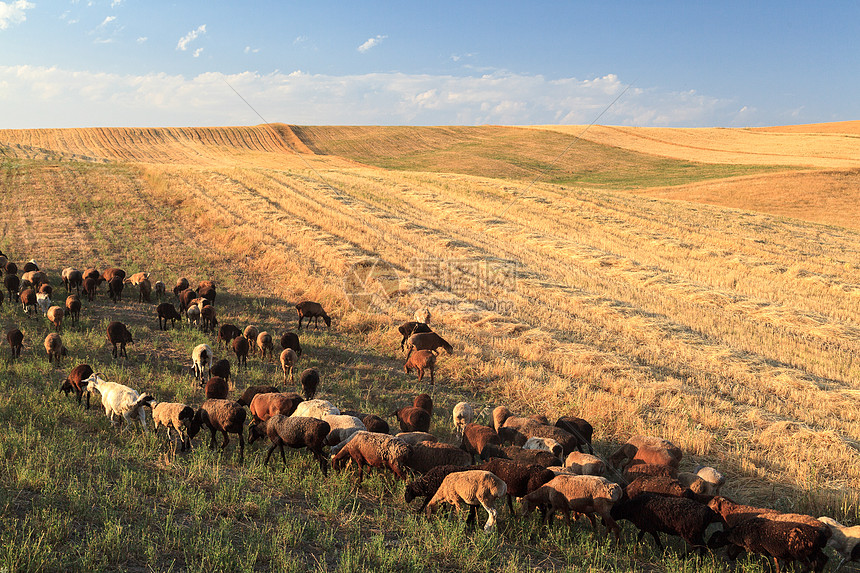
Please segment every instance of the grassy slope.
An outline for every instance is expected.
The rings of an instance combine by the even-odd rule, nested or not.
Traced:
[[[5,162],[0,206],[10,215],[1,248],[20,259],[36,256],[55,278],[66,264],[145,268],[170,280],[183,273],[194,279],[216,276],[224,286],[218,312],[239,324],[255,322],[279,333],[295,324],[289,303],[304,295],[330,301],[336,314],[336,332],[307,338],[309,363],[325,369],[326,391],[339,404],[385,413],[419,389],[398,370],[394,335],[384,327],[427,300],[439,313],[441,330],[458,344],[458,356],[444,359],[435,428],[447,436],[446,410],[459,399],[520,401],[523,410],[579,413],[595,423],[601,453],[613,447],[608,438],[638,431],[655,432],[682,443],[689,460],[712,461],[732,474],[729,493],[755,502],[856,518],[856,455],[860,430],[855,416],[856,297],[858,237],[851,232],[708,207],[681,206],[621,195],[446,175],[392,174],[321,161],[315,174],[295,161],[292,169],[236,168],[245,152],[235,152],[227,167],[93,165],[78,163]],[[630,537],[614,552],[595,547],[583,527],[569,543],[559,533],[541,539],[531,524],[510,523],[500,542],[463,534],[456,523],[415,521],[400,503],[401,485],[377,476],[357,495],[344,475],[322,482],[305,456],[296,456],[283,474],[261,470],[259,453],[249,452],[247,469],[237,469],[229,457],[220,462],[203,447],[175,460],[165,455],[163,443],[147,436],[115,435],[97,410],[85,413],[55,393],[62,373],[47,366],[38,350],[47,325],[5,305],[3,322],[23,324],[29,340],[25,360],[0,374],[2,486],[3,540],[5,563],[51,569],[137,567],[192,569],[232,568],[409,569],[514,570],[575,566],[597,569],[682,568],[677,560],[642,553],[632,562]],[[352,311],[339,282],[351,265],[370,255],[403,272],[416,257],[467,257],[516,262],[520,273],[515,289],[497,293],[513,301],[513,309],[488,309],[475,300],[468,269],[453,274],[467,286],[419,284],[388,295],[386,315],[370,316]],[[154,389],[161,399],[201,399],[179,367],[203,334],[152,331],[152,311],[126,301],[119,307],[137,335],[129,368],[110,367],[102,332],[112,308],[103,298],[91,307],[83,329],[65,334],[74,362],[85,359],[104,366],[109,375]],[[274,366],[253,365],[237,386],[277,377]],[[58,208],[44,213],[34,190],[58,198]],[[278,164],[255,153],[250,164]],[[463,295],[473,304],[450,304]],[[58,551],[38,551],[56,542]],[[320,184],[319,174],[336,188]]]

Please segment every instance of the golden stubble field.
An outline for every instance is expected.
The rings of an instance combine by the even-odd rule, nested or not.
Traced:
[[[634,433],[658,434],[678,444],[693,460],[716,465],[732,476],[726,493],[746,500],[807,511],[857,516],[860,475],[860,240],[857,203],[850,200],[860,162],[854,125],[826,133],[791,130],[642,130],[594,127],[584,136],[618,162],[660,158],[765,166],[771,171],[622,191],[610,187],[546,183],[537,171],[494,165],[493,178],[474,175],[476,159],[456,154],[470,175],[435,167],[419,171],[368,166],[368,154],[390,159],[405,129],[428,163],[439,141],[470,137],[470,146],[495,145],[530,131],[514,128],[434,131],[417,128],[296,128],[263,126],[243,128],[136,130],[109,129],[0,131],[0,151],[18,167],[3,171],[9,188],[25,196],[37,195],[48,177],[60,179],[49,188],[88,194],[103,165],[123,164],[128,186],[118,186],[110,201],[121,202],[124,189],[133,189],[153,206],[134,214],[154,234],[162,224],[181,224],[200,245],[228,261],[251,287],[291,301],[307,296],[331,307],[338,328],[381,335],[423,305],[431,308],[437,328],[457,347],[455,357],[441,359],[443,384],[481,393],[522,412],[579,415],[591,421],[603,448]],[[86,235],[100,224],[84,213],[67,214],[75,224],[59,233],[51,219],[63,210],[47,212],[32,200],[7,219],[5,234],[52,260],[92,256]],[[168,269],[183,250],[166,245],[157,266]],[[350,154],[345,135],[364,140],[361,152]],[[519,141],[524,155],[538,153]],[[617,149],[636,152],[618,159]],[[516,176],[498,177],[508,167]]]

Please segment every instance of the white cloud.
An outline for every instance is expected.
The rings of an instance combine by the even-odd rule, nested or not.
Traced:
[[[358,47],[358,51],[364,53],[378,45],[383,40],[387,38],[387,36],[382,35],[378,35],[374,38],[371,38]]]
[[[138,44],[142,44],[148,41],[148,37],[144,36],[140,36],[142,37],[138,37],[136,41]]]
[[[252,72],[233,74],[209,73],[191,77],[163,74],[131,75],[96,73],[50,67],[0,66],[0,124],[7,128],[99,126],[180,126],[256,124],[260,118],[226,85],[225,80],[267,120],[308,125],[330,124],[339,125],[467,125],[588,124],[599,118],[600,124],[678,127],[733,124],[756,125],[781,123],[774,115],[766,118],[752,106],[690,92],[671,92],[654,88],[630,88],[614,105],[609,105],[626,87],[622,79],[610,74],[585,80],[502,73],[467,76],[412,75],[396,73],[380,73],[346,76],[318,75],[298,71],[263,74]]]
[[[202,48],[198,48],[194,51],[193,56],[194,58],[198,58],[202,53],[205,50]]]
[[[247,54],[255,53],[259,53],[259,49],[257,48],[251,48],[250,46],[246,46],[244,49],[244,53]]]
[[[206,33],[206,24],[200,26],[195,30],[193,30],[179,40],[177,44],[177,49],[183,51],[187,51],[189,44],[200,36]]]
[[[0,30],[5,30],[11,25],[15,25],[23,23],[26,19],[26,15],[25,11],[34,8],[35,4],[26,0],[17,0],[10,3],[0,2]]]

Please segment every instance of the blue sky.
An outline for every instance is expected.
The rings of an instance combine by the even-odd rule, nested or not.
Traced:
[[[0,0],[0,128],[123,126],[200,126],[253,125],[265,121],[307,125],[358,125],[601,124],[680,127],[734,127],[860,120],[860,43],[856,27],[860,19],[860,2],[706,2],[688,1],[518,2],[498,1],[234,2],[111,0]]]

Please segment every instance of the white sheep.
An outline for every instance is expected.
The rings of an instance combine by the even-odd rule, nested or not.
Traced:
[[[462,437],[463,431],[466,426],[474,421],[474,408],[467,402],[459,402],[454,406],[452,414],[453,421],[455,432],[458,437]]]
[[[208,378],[211,378],[211,368],[214,355],[212,348],[207,344],[200,344],[192,350],[192,366],[195,379],[199,380],[201,386],[205,383],[204,374],[204,370],[208,372]]]
[[[189,322],[189,324],[194,324],[199,326],[200,322],[201,313],[199,307],[195,306],[189,306],[186,311],[186,315]]]
[[[99,373],[95,373],[85,380],[88,393],[98,390],[102,398],[102,402],[106,415],[110,420],[112,425],[119,425],[123,418],[128,426],[133,418],[138,418],[142,427],[146,430],[146,419],[144,406],[151,402],[155,399],[150,395],[145,393],[141,395],[136,390],[121,384],[107,381],[100,377]]]
[[[324,443],[331,446],[339,444],[348,437],[359,431],[366,431],[367,429],[363,422],[358,418],[353,416],[338,414],[339,415],[329,414],[325,414],[318,418],[330,424],[330,431]]]
[[[44,293],[37,293],[36,296],[37,304],[38,304],[43,315],[47,315],[48,309],[52,306],[52,302],[48,294]]]
[[[562,446],[555,440],[551,438],[537,437],[529,437],[522,447],[527,450],[534,450],[547,451],[560,458],[563,454]]]
[[[830,517],[819,517],[818,520],[827,525],[831,532],[831,536],[826,545],[831,547],[842,557],[841,561],[833,571],[836,572],[848,561],[860,561],[860,525],[856,525],[848,528]]]
[[[484,531],[489,532],[494,529],[496,522],[496,513],[495,504],[497,499],[502,498],[507,494],[507,485],[502,479],[490,472],[482,470],[468,470],[450,474],[446,476],[436,493],[426,506],[426,511],[428,516],[432,513],[436,506],[443,502],[449,503],[455,506],[459,512],[461,508],[461,502],[471,506],[468,522],[473,521],[477,514],[477,506],[482,505],[489,515],[488,519],[484,526]]]
[[[720,490],[725,481],[725,477],[715,469],[707,466],[696,466],[695,473],[687,472],[679,472],[677,476],[678,481],[684,486],[691,489],[694,493],[711,496],[720,495]]]
[[[325,400],[318,399],[314,399],[301,402],[291,416],[298,417],[313,417],[322,420],[324,415],[340,415],[340,409],[334,407],[332,403]]]

